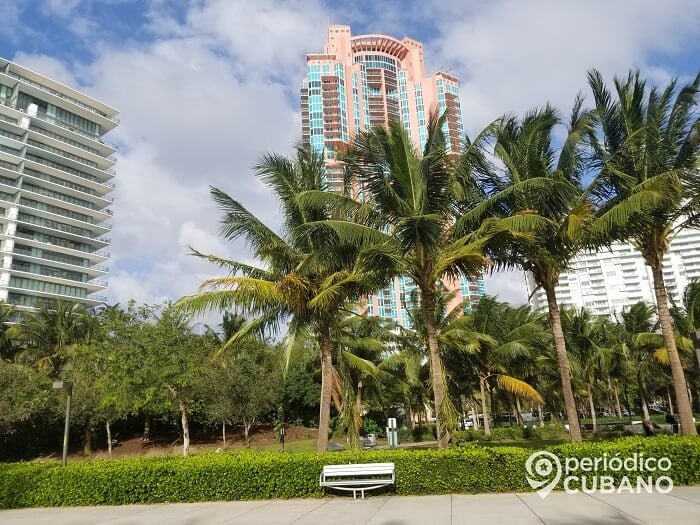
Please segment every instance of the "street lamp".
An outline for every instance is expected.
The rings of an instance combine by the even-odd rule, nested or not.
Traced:
[[[54,389],[66,391],[66,405],[64,429],[63,447],[62,456],[62,462],[63,466],[67,466],[68,445],[69,439],[70,421],[71,401],[73,384],[69,381],[54,381],[52,387]]]

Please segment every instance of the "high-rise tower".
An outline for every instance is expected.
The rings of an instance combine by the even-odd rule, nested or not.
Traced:
[[[398,40],[389,36],[375,34],[352,36],[349,26],[334,25],[328,28],[328,38],[322,53],[307,55],[307,72],[301,91],[302,135],[304,144],[324,154],[326,160],[328,187],[333,192],[343,188],[343,167],[337,160],[337,151],[351,140],[353,135],[374,125],[383,125],[392,120],[400,120],[417,147],[422,147],[426,139],[428,119],[431,111],[448,112],[443,130],[447,139],[448,152],[460,153],[463,136],[458,80],[453,76],[441,71],[426,77],[422,43],[409,38]],[[406,306],[414,287],[410,279],[398,278],[387,288],[368,298],[368,307],[370,314],[393,319],[406,327],[410,323]],[[463,276],[458,282],[445,282],[448,289],[458,289],[454,303],[469,299],[474,304],[485,293],[483,279],[469,280]]]
[[[115,148],[102,139],[102,135],[117,127],[116,110],[75,90],[14,63],[0,58],[0,300],[15,305],[19,311],[30,311],[55,298],[94,306],[102,303],[103,297],[94,294],[105,289],[106,263],[110,255],[104,251],[111,241],[103,236],[111,230],[111,198]]]

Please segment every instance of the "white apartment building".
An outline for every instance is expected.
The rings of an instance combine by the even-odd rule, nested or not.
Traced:
[[[556,294],[559,304],[586,308],[596,315],[611,315],[639,301],[655,304],[652,273],[639,253],[631,244],[615,243],[611,250],[603,249],[593,253],[589,252],[579,254],[572,262],[571,270],[561,275]],[[672,240],[669,251],[664,259],[663,272],[668,294],[678,305],[682,305],[682,295],[687,285],[694,279],[700,279],[700,230],[687,229],[682,231]],[[544,291],[540,289],[536,291],[530,301],[531,306],[538,311],[547,311],[547,301]],[[527,275],[528,294],[536,287],[532,276]]]
[[[106,288],[108,253],[104,251],[111,241],[103,236],[111,230],[111,196],[115,147],[102,139],[102,135],[117,127],[116,110],[84,94],[7,60],[0,59],[0,300],[15,305],[19,311],[30,311],[55,298],[95,306],[105,299],[97,294]]]

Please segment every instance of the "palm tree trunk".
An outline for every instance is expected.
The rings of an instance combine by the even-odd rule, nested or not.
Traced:
[[[593,434],[597,434],[597,417],[594,402],[592,390],[590,383],[587,386],[587,391],[589,403],[591,414],[593,429]]]
[[[484,435],[489,438],[490,435],[490,428],[489,415],[487,407],[485,378],[480,376],[480,383],[481,399],[482,409],[484,420]]]
[[[684,372],[676,346],[674,333],[668,304],[668,300],[662,270],[661,263],[652,266],[652,272],[654,283],[654,287],[660,324],[669,358],[676,402],[676,406],[680,421],[681,435],[697,435],[690,402],[688,395]]]
[[[565,405],[569,426],[570,439],[574,442],[581,442],[582,438],[573,390],[571,384],[570,370],[568,358],[558,305],[554,289],[547,287],[545,289],[548,302],[550,323],[554,338]]]
[[[190,447],[190,440],[189,423],[186,408],[184,404],[180,402],[179,407],[181,415],[181,419],[183,436],[183,447],[182,451],[185,458],[189,455]]]
[[[520,401],[518,396],[514,396],[515,398],[515,409],[516,421],[519,426],[523,426],[524,422],[522,415],[522,411]]]
[[[542,405],[540,404],[538,404],[538,409],[539,425],[540,427],[544,427],[544,418],[543,414]]]
[[[362,427],[362,395],[363,383],[360,378],[357,383],[356,403],[355,406],[356,417],[355,420],[359,426],[356,430],[359,433]]]
[[[668,404],[668,408],[670,415],[674,415],[674,410],[673,403],[671,395],[670,390],[667,386],[666,389]]]
[[[474,399],[472,399],[471,408],[471,413],[473,424],[474,429],[479,429],[480,427],[478,412],[478,406]]]
[[[444,381],[443,367],[438,345],[436,321],[435,320],[435,297],[432,290],[425,289],[421,291],[421,299],[427,335],[427,344],[429,351],[430,367],[434,399],[438,448],[441,449],[447,448],[450,436],[446,423],[443,419],[446,399],[446,391]]]
[[[326,452],[328,445],[328,437],[330,426],[330,415],[332,392],[332,347],[330,337],[329,329],[325,326],[318,334],[319,345],[321,350],[321,363],[322,383],[320,405],[320,410],[317,447],[317,452]]]
[[[618,391],[617,383],[615,381],[613,388],[613,390],[616,406],[617,415],[619,419],[622,419],[621,405],[620,402]]]
[[[91,430],[89,424],[84,431],[84,443],[83,441],[84,446],[83,451],[84,455],[90,455],[92,451],[92,435]]]
[[[222,432],[223,448],[227,447],[226,446],[226,420],[222,421]]]
[[[112,442],[111,429],[111,425],[109,420],[105,421],[105,425],[107,436],[107,441],[108,455],[111,459],[112,455]]]

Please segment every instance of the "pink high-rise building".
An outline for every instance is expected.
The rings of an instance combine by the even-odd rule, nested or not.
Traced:
[[[326,159],[328,186],[331,191],[341,191],[343,182],[343,169],[336,157],[337,151],[349,142],[356,133],[376,125],[383,125],[392,120],[400,120],[417,147],[422,147],[426,140],[428,119],[431,111],[448,112],[444,130],[450,153],[459,153],[464,138],[459,97],[459,81],[441,70],[428,77],[425,72],[423,44],[410,38],[399,40],[389,36],[376,34],[352,36],[350,26],[334,25],[328,28],[328,38],[322,53],[307,54],[307,72],[301,91],[302,135],[304,144],[324,154]],[[410,323],[406,306],[414,287],[410,279],[398,278],[389,287],[368,298],[368,307],[371,314],[393,319],[407,327]],[[471,280],[463,277],[459,282],[446,283],[449,289],[460,289],[453,302],[469,299],[474,304],[485,293],[483,279]]]

